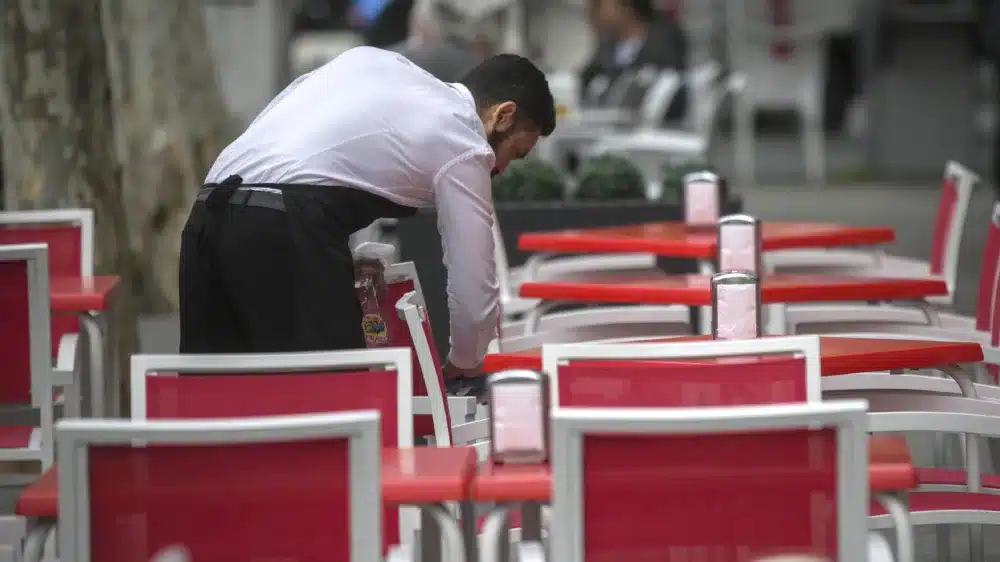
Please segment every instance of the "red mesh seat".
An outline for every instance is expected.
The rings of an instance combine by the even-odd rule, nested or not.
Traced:
[[[553,390],[551,394],[553,407],[677,407],[749,405],[803,402],[819,399],[820,386],[818,337],[807,336],[724,342],[685,342],[641,344],[602,344],[589,348],[582,346],[552,346],[543,348],[543,363],[552,380]]]
[[[387,271],[387,295],[384,303],[380,302],[380,312],[386,324],[390,346],[410,348],[412,357],[414,396],[430,401],[430,414],[417,414],[414,418],[415,433],[419,436],[434,436],[436,444],[445,446],[451,444],[450,428],[452,424],[449,410],[445,405],[444,383],[437,351],[430,338],[430,322],[425,310],[420,311],[420,331],[414,332],[398,309],[400,299],[412,292],[417,294],[416,302],[423,303],[412,262],[392,265]],[[435,412],[439,417],[438,421],[441,427],[435,428]],[[436,390],[435,394],[427,391],[431,384]]]
[[[0,427],[0,443],[5,460],[42,461],[43,468],[49,468],[53,459],[53,445],[52,432],[54,401],[53,384],[68,382],[55,380],[51,362],[50,341],[49,280],[45,245],[0,246],[0,308],[3,312],[0,329],[0,404],[9,407],[37,408],[41,422],[38,428],[28,426]]]
[[[766,556],[793,553],[811,554],[835,560],[857,560],[866,538],[865,503],[867,484],[865,462],[858,462],[855,447],[865,439],[864,403],[738,407],[727,411],[645,409],[643,418],[627,415],[625,409],[567,408],[555,413],[553,440],[553,477],[554,495],[550,543],[554,559],[575,562],[586,560],[704,560],[740,562]],[[848,450],[837,450],[840,431],[849,433]],[[837,410],[838,421],[806,412],[827,412],[826,408]],[[799,412],[793,423],[785,412]],[[773,423],[761,422],[772,415]],[[838,474],[839,462],[846,470]]]
[[[227,356],[137,356],[133,357],[133,416],[138,418],[163,419],[237,418],[370,410],[379,412],[381,419],[381,444],[385,447],[413,447],[411,378],[403,364],[408,365],[409,357],[399,349],[382,349],[308,354]],[[386,546],[400,542],[399,508],[387,507],[384,513],[383,536]],[[170,366],[171,371],[152,371],[157,364]],[[211,363],[217,367],[210,372],[205,366]],[[181,371],[183,376],[177,376],[172,371]]]
[[[77,277],[93,275],[93,256],[85,255],[84,246],[92,248],[92,240],[86,242],[87,232],[92,236],[93,215],[89,210],[61,211],[50,219],[46,219],[44,214],[35,219],[13,222],[12,217],[0,218],[0,245],[41,243],[48,245],[48,260],[49,274],[54,277]],[[55,358],[61,339],[68,334],[80,333],[79,322],[73,315],[59,315],[52,317],[51,348]]]
[[[270,560],[375,562],[378,558],[379,525],[372,525],[371,510],[352,510],[352,505],[377,505],[380,501],[377,477],[368,477],[380,464],[377,414],[371,411],[303,418],[272,418],[254,425],[229,420],[214,422],[180,422],[172,427],[157,427],[157,423],[78,421],[60,427],[60,441],[85,450],[86,454],[68,455],[61,469],[60,497],[73,508],[64,512],[75,516],[60,522],[69,538],[62,556],[106,562],[129,562],[153,560],[168,553],[183,554],[191,561],[208,560],[219,562]]]

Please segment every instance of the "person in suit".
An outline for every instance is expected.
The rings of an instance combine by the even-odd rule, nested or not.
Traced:
[[[384,48],[404,40],[408,36],[409,15],[414,5],[414,0],[354,0],[352,8],[354,18],[361,27],[365,44],[373,47]]]
[[[581,73],[581,88],[584,104],[602,106],[617,105],[632,109],[638,108],[647,88],[662,70],[671,69],[683,73],[687,65],[687,39],[676,20],[658,20],[651,0],[590,0],[588,8],[591,23],[598,37],[598,47]],[[687,102],[686,87],[682,89],[674,99],[666,117],[668,121],[684,118]]]

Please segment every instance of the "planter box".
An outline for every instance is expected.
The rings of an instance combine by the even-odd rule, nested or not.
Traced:
[[[517,250],[517,240],[521,233],[579,228],[626,225],[650,222],[682,220],[683,212],[681,205],[642,201],[628,201],[574,202],[563,201],[552,203],[498,203],[496,207],[511,267],[523,264],[530,254]],[[435,342],[442,354],[448,350],[449,330],[446,288],[446,277],[437,225],[437,217],[433,209],[426,209],[409,219],[400,220],[396,228],[402,261],[415,261],[431,322]],[[662,259],[659,266],[670,273],[689,273],[697,271],[695,261],[683,259]],[[743,205],[740,198],[731,198],[722,210],[724,214],[741,212]]]

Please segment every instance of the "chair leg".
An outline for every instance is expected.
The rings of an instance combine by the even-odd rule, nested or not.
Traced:
[[[950,527],[947,525],[938,525],[935,530],[936,537],[937,561],[940,562],[950,562],[952,547],[951,542]]]
[[[973,562],[985,562],[985,549],[983,529],[983,525],[969,525],[969,546],[970,560]]]
[[[739,188],[749,188],[755,185],[755,165],[756,161],[755,148],[754,113],[751,107],[742,102],[737,102],[734,123],[734,166],[735,174],[740,183]]]
[[[802,125],[803,145],[807,179],[811,186],[818,188],[825,186],[826,178],[825,138],[822,119],[819,115],[804,115]]]
[[[41,523],[33,526],[24,539],[22,555],[22,562],[41,562],[44,555],[45,545],[50,532],[54,529],[54,524],[50,523]]]

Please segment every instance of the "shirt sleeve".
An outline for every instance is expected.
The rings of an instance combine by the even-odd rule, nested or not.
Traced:
[[[434,177],[435,196],[444,260],[448,276],[447,290],[450,318],[451,347],[449,359],[457,368],[468,369],[475,368],[482,362],[491,341],[495,338],[499,311],[499,291],[494,256],[491,174],[494,158],[493,153],[473,148],[446,164]]]

